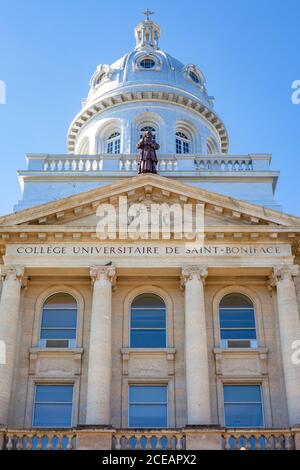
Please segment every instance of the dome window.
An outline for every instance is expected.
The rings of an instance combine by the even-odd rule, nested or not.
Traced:
[[[121,137],[120,132],[116,131],[117,132],[114,132],[108,137],[107,142],[107,153],[110,154],[120,154],[120,144],[121,142],[120,135]]]
[[[154,68],[156,64],[154,60],[152,58],[148,57],[147,58],[143,58],[140,62],[140,67],[142,67],[144,69],[150,69]]]
[[[157,132],[156,128],[151,125],[143,125],[140,129],[140,138],[142,138],[146,132],[151,132],[153,136],[153,139],[156,140],[156,136]]]
[[[191,71],[189,72],[189,76],[195,83],[199,84],[200,82],[200,80],[198,76],[195,72]]]
[[[96,85],[98,85],[104,80],[106,76],[106,72],[104,72],[100,74],[96,81]]]
[[[175,135],[176,153],[177,154],[188,154],[190,153],[191,141],[190,137],[187,136],[187,134],[181,131],[176,131]]]

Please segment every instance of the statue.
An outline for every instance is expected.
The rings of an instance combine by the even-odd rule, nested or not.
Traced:
[[[157,161],[156,150],[159,149],[159,144],[155,142],[155,140],[151,132],[152,131],[147,131],[141,139],[137,145],[140,155],[139,167],[138,174],[152,173],[157,174],[157,168],[156,170],[158,159]]]

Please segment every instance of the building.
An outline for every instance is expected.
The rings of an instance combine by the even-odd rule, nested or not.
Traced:
[[[228,155],[228,131],[214,110],[212,97],[208,95],[203,72],[193,64],[185,65],[159,48],[160,27],[147,16],[135,29],[136,48],[112,64],[98,66],[91,79],[89,93],[68,131],[68,155],[28,154],[28,170],[18,172],[24,194],[12,214],[0,218],[0,237],[2,289],[0,307],[0,448],[60,448],[93,449],[150,448],[205,449],[253,448],[300,449],[300,294],[299,261],[300,219],[282,212],[274,196],[279,173],[270,169],[271,155]],[[151,130],[160,146],[158,153],[158,174],[137,175],[138,156],[135,144],[146,130]],[[139,225],[139,239],[129,229],[135,209],[143,207],[148,218],[153,206],[172,208],[166,225],[170,230],[149,235],[148,225]],[[192,223],[183,233],[177,230],[178,215],[191,214]],[[116,220],[109,219],[104,230],[98,230],[103,208],[111,208]]]

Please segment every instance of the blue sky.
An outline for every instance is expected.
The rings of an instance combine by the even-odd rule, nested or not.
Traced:
[[[142,13],[147,7],[156,12],[154,18],[162,28],[161,47],[185,63],[197,63],[206,76],[209,95],[215,96],[215,108],[227,127],[230,138],[230,153],[273,153],[272,169],[282,170],[277,195],[284,211],[300,216],[300,131],[300,105],[293,105],[291,99],[291,83],[300,78],[300,36],[299,32],[300,12],[300,0],[183,0],[142,0],[112,0],[2,0],[0,14],[0,80],[5,81],[7,89],[7,104],[0,106],[0,155],[1,161],[0,184],[0,214],[11,212],[13,204],[21,197],[16,174],[17,169],[26,169],[25,153],[66,153],[66,135],[69,124],[81,107],[80,100],[86,96],[90,77],[99,63],[111,63],[134,47],[133,28],[142,17]]]

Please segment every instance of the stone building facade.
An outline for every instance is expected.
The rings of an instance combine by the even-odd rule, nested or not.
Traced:
[[[151,448],[203,449],[255,448],[300,449],[300,300],[299,257],[300,219],[281,212],[274,196],[278,173],[268,169],[272,157],[264,155],[231,156],[227,154],[228,138],[224,125],[213,109],[213,99],[207,95],[204,76],[196,65],[185,66],[158,47],[160,27],[147,18],[135,28],[136,49],[110,66],[99,66],[92,78],[89,95],[70,127],[68,137],[69,155],[28,155],[28,170],[19,173],[25,192],[14,213],[0,218],[0,238],[2,289],[0,307],[0,443],[3,448],[65,448],[90,449]],[[170,219],[170,232],[151,237],[143,225],[136,240],[124,225],[119,205],[125,197],[129,207],[143,204],[148,215],[152,204],[176,208]],[[135,144],[141,132],[150,126],[160,144],[158,174],[136,175],[137,156]],[[174,222],[176,213],[188,205],[194,222],[199,206],[202,210],[202,224],[190,238],[178,236]],[[105,231],[99,231],[100,212],[104,206],[115,208],[117,219],[116,230],[108,223]]]

